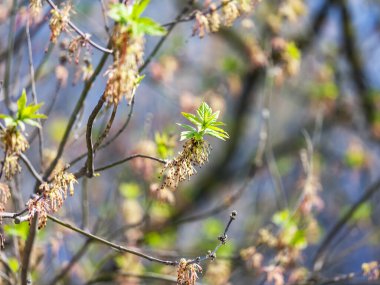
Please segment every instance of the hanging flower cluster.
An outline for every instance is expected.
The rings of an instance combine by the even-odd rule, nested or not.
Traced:
[[[7,184],[1,183],[0,184],[0,212],[6,211],[5,210],[5,206],[7,202],[11,196],[11,193],[9,188]],[[0,216],[0,218],[0,224],[2,221]]]
[[[38,230],[46,226],[47,218],[47,214],[57,212],[63,205],[64,201],[67,199],[67,195],[74,196],[74,184],[78,182],[73,174],[62,171],[59,171],[53,178],[52,183],[45,183],[41,184],[39,189],[42,194],[31,199],[27,202],[29,221],[30,223],[37,213],[38,215]]]
[[[36,127],[40,127],[39,123],[34,119],[43,119],[47,116],[37,113],[42,104],[31,104],[27,105],[27,99],[25,90],[23,90],[22,94],[17,102],[18,109],[15,117],[3,114],[0,114],[0,116],[4,121],[6,127],[0,131],[0,144],[5,154],[5,158],[3,164],[3,169],[6,179],[11,179],[16,173],[20,172],[21,168],[18,162],[19,157],[29,146],[28,142],[22,133],[25,129],[25,123]]]
[[[135,91],[139,84],[142,78],[139,74],[139,66],[143,63],[144,47],[144,37],[140,36],[135,36],[127,29],[117,24],[114,29],[112,39],[114,51],[114,62],[110,69],[107,72],[108,79],[105,94],[107,101],[111,104],[118,104],[123,96],[129,101],[133,98]]]
[[[179,183],[185,180],[187,180],[196,173],[196,167],[200,167],[206,163],[211,149],[209,143],[204,138],[205,135],[210,135],[223,140],[229,138],[228,133],[218,127],[224,125],[224,123],[217,121],[220,111],[214,112],[204,101],[197,110],[197,116],[193,114],[183,112],[182,115],[192,123],[196,126],[195,127],[184,124],[178,124],[187,130],[181,133],[181,141],[186,140],[183,146],[183,150],[179,152],[177,156],[167,163],[161,173],[164,174],[164,180],[161,186],[161,189],[169,188],[173,191],[177,188]]]
[[[19,155],[25,151],[29,146],[29,145],[26,139],[22,134],[15,126],[11,125],[5,129],[0,131],[0,140],[2,148],[5,150],[5,157],[4,161],[3,170],[5,174],[6,179],[10,180],[16,173],[20,172],[21,168],[18,162]]]
[[[52,9],[51,12],[51,18],[49,22],[49,26],[51,31],[50,41],[53,43],[56,43],[58,38],[63,31],[67,31],[68,29],[68,23],[70,18],[70,14],[72,7],[70,3],[64,3],[61,9],[60,10],[56,9]]]
[[[232,26],[236,19],[242,14],[251,12],[258,1],[256,0],[221,0],[219,4],[214,3],[210,3],[207,12],[196,11],[194,15],[195,17],[195,23],[193,29],[193,35],[197,35],[202,39],[207,33],[220,31],[219,30],[222,24],[227,27]],[[218,12],[220,7],[221,12]]]
[[[197,172],[195,167],[200,167],[205,164],[208,160],[208,156],[210,152],[210,147],[209,143],[203,140],[197,140],[194,138],[187,140],[183,146],[183,150],[179,153],[177,157],[173,158],[170,162],[166,164],[162,172],[165,172],[165,178],[162,184],[161,189],[168,187],[171,189],[176,189],[179,183],[183,181],[187,180]]]
[[[198,278],[198,272],[202,273],[202,269],[200,265],[195,263],[188,264],[186,260],[187,259],[182,258],[179,263],[177,270],[177,284],[182,285],[195,285]]]
[[[124,4],[113,4],[108,14],[116,23],[113,30],[112,39],[112,45],[114,52],[114,61],[112,65],[106,73],[108,79],[104,96],[109,104],[118,104],[120,100],[124,97],[129,101],[133,98],[136,89],[143,78],[139,73],[139,68],[143,62],[145,35],[162,35],[166,33],[166,30],[150,18],[142,17],[141,16],[150,1],[134,1],[134,3]]]

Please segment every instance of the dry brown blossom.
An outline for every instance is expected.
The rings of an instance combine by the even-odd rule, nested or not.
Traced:
[[[30,0],[30,5],[31,15],[34,17],[36,17],[40,15],[42,10],[42,0]]]
[[[266,272],[267,276],[266,278],[267,282],[269,282],[275,285],[285,285],[284,268],[280,266],[271,265],[263,268],[264,272]]]
[[[21,171],[21,167],[18,162],[19,155],[27,149],[29,145],[26,139],[21,132],[17,130],[16,126],[10,126],[3,130],[0,131],[0,138],[1,146],[5,151],[5,157],[4,161],[3,170],[5,174],[6,179],[10,180],[15,174]]]
[[[166,187],[162,188],[160,186],[158,183],[153,183],[155,184],[150,185],[150,193],[154,199],[163,203],[174,204],[175,202],[175,197],[173,191],[173,189],[170,189]]]
[[[210,13],[208,13],[207,18],[207,19],[209,23],[209,27],[211,32],[215,32],[219,31],[221,24],[221,22],[220,15],[218,14],[216,5],[213,2],[210,6]]]
[[[362,266],[363,275],[369,279],[367,280],[380,280],[380,267],[378,262],[376,261],[371,261],[373,262],[363,263]]]
[[[252,246],[245,249],[241,250],[240,255],[241,257],[245,262],[248,269],[253,269],[259,271],[261,271],[262,265],[264,258],[264,256],[256,250],[256,247]]]
[[[41,184],[39,189],[41,193],[41,196],[37,196],[29,200],[27,204],[29,215],[29,223],[33,219],[36,214],[38,214],[38,228],[40,229],[46,226],[47,218],[48,213],[53,213],[58,211],[62,207],[63,203],[66,200],[68,193],[70,196],[74,195],[74,184],[77,182],[73,174],[62,171],[57,172],[50,183],[45,183]]]
[[[144,37],[140,36],[132,36],[131,32],[125,29],[121,26],[115,26],[112,38],[113,46],[115,51],[113,64],[106,73],[108,77],[105,93],[105,97],[108,103],[117,105],[123,96],[130,101],[133,97],[136,89],[141,79],[139,72],[139,66],[143,63],[144,45]]]
[[[195,14],[195,24],[193,28],[193,35],[197,35],[196,34],[201,38],[203,38],[206,34],[210,32],[210,28],[208,19],[201,11],[197,11]]]
[[[193,29],[193,35],[197,35],[202,39],[207,33],[214,32],[212,33],[219,31],[222,22],[226,27],[232,26],[236,19],[242,14],[251,12],[258,0],[253,1],[251,0],[221,0],[220,6],[218,7],[215,3],[211,3],[207,2],[206,6],[210,7],[207,12],[196,11],[194,15],[195,17],[195,23]],[[221,16],[218,10],[219,7],[221,7]]]
[[[64,3],[61,9],[60,10],[54,9],[51,10],[51,18],[49,22],[49,24],[51,31],[50,41],[53,43],[56,43],[58,38],[63,31],[67,31],[68,27],[68,24],[72,7],[70,3]]]
[[[75,63],[79,64],[80,53],[81,55],[81,50],[84,48],[88,51],[90,47],[88,40],[89,40],[90,36],[91,35],[87,34],[84,36],[86,37],[78,36],[72,39],[69,43],[67,47],[67,50],[69,55],[69,59],[74,59]]]
[[[197,172],[195,168],[204,165],[208,160],[208,156],[210,152],[210,147],[207,141],[203,140],[197,140],[193,138],[186,141],[181,152],[179,152],[178,156],[174,158],[169,162],[167,163],[162,171],[165,175],[164,181],[160,189],[169,188],[176,189],[179,183],[185,180],[187,180]]]
[[[0,212],[3,212],[5,210],[5,206],[7,202],[11,196],[11,193],[9,188],[7,184],[1,183],[0,184]],[[0,218],[0,224],[2,221],[0,216]]]
[[[3,149],[4,149],[9,153],[19,154],[25,151],[29,146],[28,142],[21,132],[18,131],[16,127],[12,126],[10,126],[0,132],[0,139]]]
[[[202,269],[200,265],[195,263],[188,264],[188,262],[186,259],[182,258],[179,263],[177,270],[177,284],[182,285],[195,285],[198,278],[198,272],[202,273]]]
[[[237,1],[233,0],[222,0],[222,12],[224,21],[224,25],[228,27],[232,26],[234,22],[239,16],[240,15]]]
[[[225,285],[227,284],[231,274],[231,265],[229,261],[223,260],[217,260],[211,263],[210,263],[208,267],[205,276],[206,281],[207,280],[208,284],[219,285]]]

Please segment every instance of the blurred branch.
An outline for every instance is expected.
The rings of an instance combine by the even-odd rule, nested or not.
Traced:
[[[34,104],[38,104],[36,87],[35,78],[35,73],[33,61],[32,45],[31,40],[29,26],[29,20],[28,18],[26,25],[26,33],[28,52],[28,56],[30,73],[31,87],[33,100]],[[37,128],[38,135],[39,139],[39,142],[38,147],[39,145],[40,165],[40,169],[42,169],[43,159],[43,147],[44,143],[42,131],[42,127],[38,127]],[[41,119],[37,119],[37,121],[40,125],[41,126]]]
[[[11,114],[13,113],[12,109],[11,108],[11,96],[9,88],[10,84],[11,74],[12,59],[14,50],[14,35],[16,27],[16,22],[15,22],[18,5],[18,0],[14,0],[13,3],[11,10],[8,37],[8,44],[5,70],[4,75],[3,90],[4,88],[4,98],[6,107]]]
[[[87,251],[93,240],[92,238],[88,238],[76,253],[72,257],[70,260],[60,271],[52,280],[49,284],[52,285],[56,284],[63,279],[72,268],[81,258]]]
[[[358,93],[358,95],[364,115],[368,124],[370,124],[374,121],[375,117],[376,110],[369,93],[368,86],[367,86],[365,73],[361,61],[360,51],[356,45],[357,41],[354,27],[353,26],[351,16],[347,6],[347,2],[340,0],[339,3],[341,9],[342,17],[342,30],[344,49],[348,62],[351,67],[353,82],[356,86]]]
[[[28,274],[30,263],[31,256],[35,239],[37,229],[38,219],[38,214],[36,214],[32,219],[30,226],[29,232],[26,240],[24,249],[23,254],[21,268],[21,284],[23,285],[27,285],[31,283],[32,283],[28,278]]]
[[[343,228],[346,224],[353,216],[360,206],[372,197],[376,192],[380,190],[380,178],[370,186],[362,195],[357,202],[352,205],[348,210],[335,224],[328,232],[316,251],[312,264],[313,270],[317,272],[323,268],[325,257],[329,246],[336,236]]]
[[[34,167],[25,154],[21,153],[20,152],[20,157],[21,159],[27,167],[31,174],[35,177],[38,182],[43,183],[44,183],[44,181],[43,179]]]
[[[124,272],[115,272],[117,273],[105,274],[97,277],[85,283],[87,285],[94,284],[102,282],[112,281],[117,277],[131,277],[141,279],[152,280],[169,282],[170,283],[177,284],[177,279],[174,277],[167,275],[166,275],[155,273],[146,272],[141,274]]]

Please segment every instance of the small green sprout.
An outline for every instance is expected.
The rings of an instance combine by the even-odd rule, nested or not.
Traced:
[[[19,126],[23,131],[25,128],[25,124],[29,124],[29,125],[37,127],[41,127],[39,123],[35,119],[46,119],[47,117],[46,115],[37,113],[37,112],[41,107],[44,103],[35,104],[31,104],[27,105],[27,98],[25,88],[17,102],[18,109],[15,117],[3,114],[0,114],[0,118],[4,120],[6,127],[15,127]]]
[[[192,123],[196,126],[195,127],[185,124],[177,124],[187,130],[182,132],[181,133],[181,141],[188,139],[202,140],[205,135],[213,136],[219,139],[224,140],[229,138],[229,134],[218,126],[225,126],[224,122],[217,121],[220,111],[213,112],[211,108],[203,101],[201,105],[197,110],[197,116],[193,114],[182,112],[182,115]]]
[[[161,36],[166,34],[166,29],[156,22],[150,18],[146,17],[141,17],[142,12],[143,13],[150,2],[150,0],[141,0],[139,1],[135,1],[133,5],[126,5],[119,3],[112,5],[108,13],[108,16],[118,23],[122,25],[131,31],[133,35],[137,36],[146,35]]]

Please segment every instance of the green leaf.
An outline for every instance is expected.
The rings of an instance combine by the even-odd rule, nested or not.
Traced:
[[[197,130],[193,127],[185,124],[181,124],[177,123],[177,125],[178,125],[188,130],[188,131],[192,131],[196,132]]]
[[[6,235],[20,237],[21,239],[25,241],[27,239],[28,231],[29,233],[29,228],[28,223],[22,223],[18,224],[10,224],[4,225],[4,231]]]
[[[138,35],[146,35],[144,34],[155,36],[162,36],[166,34],[167,33],[166,29],[152,19],[151,18],[143,17],[145,18],[141,18],[137,19],[134,28],[134,32]]]
[[[203,102],[202,102],[201,106],[197,109],[197,113],[198,115],[202,120],[202,121],[206,121],[212,114],[212,110],[208,105],[207,103]]]
[[[13,118],[11,116],[4,114],[0,114],[0,119]]]
[[[41,128],[41,126],[38,122],[31,119],[24,119],[23,122],[29,125],[39,128]]]
[[[111,5],[110,9],[108,12],[108,16],[116,22],[124,25],[129,23],[130,21],[132,9],[130,6],[127,6],[121,3],[116,3],[112,5]]]
[[[18,110],[18,112],[22,113],[25,107],[27,102],[27,98],[25,89],[24,88],[20,97],[17,102]]]
[[[289,42],[287,45],[286,49],[287,53],[292,59],[296,59],[297,60],[301,58],[301,53],[300,51],[294,42]]]
[[[202,120],[194,115],[190,113],[188,113],[182,112],[181,114],[187,119],[194,124],[198,126],[201,126],[202,124]]]
[[[229,138],[229,136],[223,133],[217,132],[210,129],[206,129],[205,132],[205,134],[213,136],[222,140],[224,140],[228,138]]]
[[[180,141],[187,140],[185,139],[190,139],[196,137],[197,132],[195,131],[185,131],[181,132],[181,134]]]
[[[219,220],[215,218],[209,218],[204,222],[203,227],[203,231],[206,237],[210,239],[212,239],[218,236],[223,233],[224,227],[223,223]]]
[[[132,10],[131,15],[133,18],[139,18],[142,13],[146,10],[146,8],[150,2],[150,0],[139,0],[141,1],[136,1],[134,5],[133,6]]]
[[[131,199],[136,199],[140,194],[140,189],[138,184],[134,183],[122,183],[121,185],[120,183],[119,189],[120,193],[126,198]]]
[[[10,268],[13,271],[11,272],[17,273],[19,269],[19,263],[17,259],[13,257],[12,257],[8,259],[8,264]]]

